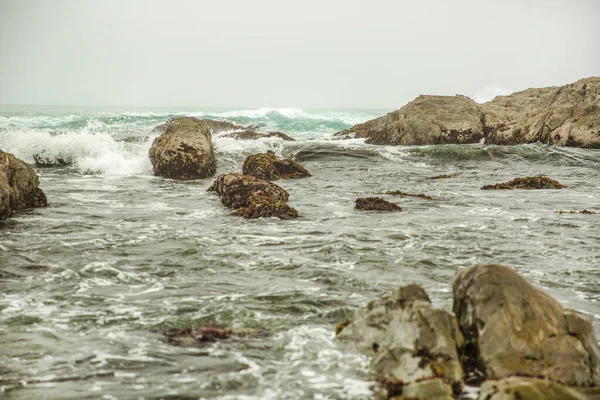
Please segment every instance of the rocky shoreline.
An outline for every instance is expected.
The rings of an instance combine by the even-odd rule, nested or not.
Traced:
[[[589,77],[565,86],[529,89],[504,96],[498,96],[491,101],[481,105],[464,95],[448,96],[422,95],[398,110],[391,112],[386,115],[354,126],[334,135],[348,138],[365,138],[366,143],[378,145],[424,145],[447,144],[471,144],[480,143],[502,145],[513,145],[538,142],[549,145],[589,148],[600,148],[600,77]]]

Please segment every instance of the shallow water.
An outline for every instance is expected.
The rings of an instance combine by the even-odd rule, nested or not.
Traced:
[[[74,167],[37,170],[52,207],[23,213],[0,224],[0,394],[14,399],[160,399],[214,398],[227,399],[370,399],[368,361],[334,340],[335,325],[369,300],[413,281],[425,288],[436,305],[451,310],[451,279],[456,269],[479,263],[501,263],[514,267],[565,304],[589,315],[600,331],[600,215],[556,214],[555,210],[600,210],[600,151],[528,145],[509,147],[485,146],[441,146],[393,147],[365,145],[361,140],[332,140],[331,133],[384,113],[380,110],[333,111],[288,109],[177,111],[36,110],[0,109],[0,147],[31,163],[36,152],[75,159]],[[246,155],[270,149],[283,156],[294,156],[314,175],[309,179],[277,182],[290,192],[290,202],[304,217],[293,221],[267,219],[247,221],[231,215],[215,195],[205,192],[213,179],[182,183],[153,176],[147,154],[152,137],[151,129],[176,114],[209,116],[291,134],[296,143],[272,138],[255,141],[236,141],[217,134],[214,138],[219,173],[239,171]],[[217,325],[251,333],[242,337],[190,347],[168,344],[160,332],[169,327]],[[405,208],[401,213],[386,214],[354,211],[354,198],[390,190],[424,193],[440,198],[436,201],[385,196]],[[543,173],[567,185],[568,189],[552,191],[480,191],[482,185]],[[132,136],[146,137],[150,141],[129,143],[114,140]],[[454,179],[428,180],[432,175],[458,173]]]

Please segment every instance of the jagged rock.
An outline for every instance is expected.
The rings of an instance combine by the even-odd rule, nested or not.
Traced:
[[[164,132],[155,139],[149,151],[150,159],[152,163],[155,175],[176,179],[184,180],[206,178],[212,176],[216,170],[216,163],[213,148],[210,128],[206,121],[191,117],[177,117],[171,119],[166,123],[154,129]]]
[[[39,187],[39,179],[33,168],[26,163],[18,159],[12,154],[0,150],[0,219],[7,218],[16,212],[36,207],[44,207],[48,205],[47,199],[43,191]]]
[[[549,380],[521,377],[510,377],[498,381],[492,380],[484,382],[481,386],[479,396],[479,400],[516,400],[520,399],[527,400],[589,400],[586,395],[576,390]]]
[[[396,204],[379,197],[367,197],[363,198],[357,198],[355,202],[355,208],[359,210],[370,211],[402,211],[402,208]]]
[[[294,179],[306,177],[310,177],[311,175],[307,170],[298,163],[290,159],[279,159],[272,150],[262,154],[251,155],[247,157],[243,165],[242,170],[244,174],[267,180],[290,179]]]
[[[454,303],[453,308],[466,342],[462,356],[464,364],[469,371],[479,370],[487,379],[497,379],[515,375],[534,377],[546,377],[570,386],[594,386],[600,384],[600,352],[591,321],[572,310],[564,310],[558,302],[540,290],[535,288],[524,278],[509,267],[494,265],[480,265],[458,271],[453,282]]]
[[[47,152],[43,151],[33,155],[35,166],[39,168],[65,167],[73,165],[73,160],[70,158],[64,158],[61,156],[50,156]]]
[[[345,135],[354,133],[357,138],[365,137],[368,144],[405,145],[413,145],[459,143],[479,143],[484,137],[484,128],[482,122],[482,116],[477,103],[468,97],[460,95],[454,96],[426,96],[422,95],[400,109],[389,113],[385,116],[355,126],[339,133]]]
[[[396,382],[395,388],[402,391],[393,395],[411,396],[421,398],[453,399],[453,393],[460,392],[463,376],[457,348],[463,346],[463,337],[453,316],[444,311],[432,307],[429,297],[420,286],[413,284],[399,288],[391,296],[369,302],[367,307],[357,311],[350,322],[336,335],[339,339],[353,342],[362,353],[372,356],[371,367],[375,373],[387,381]],[[387,392],[386,385],[382,385]]]
[[[400,109],[381,117],[368,121],[336,134],[361,138],[366,138],[366,143],[386,145],[410,145],[479,143],[483,138],[486,144],[512,145],[526,143],[542,142],[549,145],[600,148],[600,77],[591,77],[564,86],[534,89],[529,89],[506,96],[499,96],[487,103],[478,104],[466,96],[420,96]]]
[[[223,136],[240,140],[254,140],[264,138],[273,138],[273,137],[281,139],[285,141],[296,141],[293,138],[281,132],[258,133],[258,132],[250,130],[245,131],[232,132]]]
[[[535,177],[530,177],[516,178],[511,181],[498,184],[482,186],[481,190],[501,190],[524,189],[530,190],[541,189],[561,189],[566,187],[555,180],[542,176],[537,176]]]
[[[251,219],[255,218],[276,216],[282,219],[287,219],[299,217],[300,215],[296,210],[290,207],[287,203],[289,196],[288,192],[282,188],[266,180],[260,179],[252,176],[240,174],[225,174],[219,176],[208,190],[217,193],[220,197],[223,204],[228,207],[236,209],[235,214]]]

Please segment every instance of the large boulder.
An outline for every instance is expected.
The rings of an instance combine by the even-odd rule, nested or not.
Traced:
[[[487,103],[478,104],[466,96],[420,96],[400,109],[389,113],[382,117],[360,124],[336,134],[361,138],[366,138],[366,143],[386,145],[415,145],[479,143],[482,139],[487,144],[511,145],[525,143],[541,142],[549,145],[600,148],[600,77],[591,77],[564,86],[534,89],[529,89],[506,96],[499,96]]]
[[[276,156],[274,152],[268,151],[267,153],[251,155],[247,157],[243,165],[242,170],[244,174],[267,180],[290,179],[294,179],[312,176],[307,170],[294,160],[290,159],[281,159]]]
[[[18,159],[12,154],[0,150],[0,219],[7,218],[16,212],[36,207],[44,207],[48,205],[47,199],[43,191],[39,187],[39,178],[33,169],[26,163]]]
[[[214,154],[210,127],[205,121],[192,117],[177,117],[171,119],[166,123],[154,129],[163,133],[155,139],[149,151],[150,158],[155,175],[169,178],[185,180],[206,178],[212,176],[216,171],[216,162]]]
[[[470,98],[461,95],[451,96],[426,96],[422,95],[398,110],[389,113],[385,116],[355,126],[337,135],[355,134],[355,137],[365,137],[368,144],[405,145],[413,145],[459,143],[479,143],[484,137],[484,128],[481,114],[478,104]]]
[[[277,217],[281,219],[289,219],[296,218],[300,216],[298,212],[287,204],[289,197],[288,191],[268,181],[251,176],[231,173],[222,175],[218,177],[208,191],[216,193],[221,199],[222,204],[228,207],[236,210],[233,214],[242,216],[249,219],[264,217]]]
[[[453,308],[466,342],[462,357],[467,370],[478,371],[489,379],[498,379],[511,376],[545,377],[570,386],[595,386],[600,384],[600,351],[591,321],[574,311],[564,309],[557,301],[533,286],[523,277],[510,268],[497,265],[481,265],[457,271],[453,284],[454,303]]]
[[[428,296],[420,286],[413,284],[399,288],[390,296],[370,302],[367,307],[359,310],[347,324],[339,325],[337,338],[354,343],[361,352],[372,357],[371,368],[380,377],[388,397],[399,395],[417,398],[454,399],[454,394],[461,393],[463,370],[460,363],[458,348],[463,345],[463,337],[454,316],[442,310],[433,307]]]

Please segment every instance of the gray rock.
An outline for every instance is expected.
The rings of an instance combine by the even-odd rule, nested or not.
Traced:
[[[150,158],[155,175],[169,178],[185,180],[206,178],[212,176],[216,171],[216,162],[213,149],[211,131],[209,125],[203,120],[191,117],[179,117],[170,119],[167,123],[154,129],[164,133],[155,139],[149,151]]]
[[[557,301],[533,286],[523,277],[510,268],[497,265],[480,265],[458,271],[453,282],[454,303],[453,308],[466,342],[463,357],[468,370],[480,370],[489,379],[497,379],[515,375],[535,377],[546,377],[570,386],[594,386],[600,384],[600,352],[591,321],[572,310],[564,310]]]
[[[445,311],[433,308],[427,294],[420,286],[414,284],[402,287],[390,296],[370,302],[367,307],[356,312],[351,322],[346,326],[341,326],[338,335],[339,339],[354,342],[359,350],[365,354],[372,356],[371,367],[375,373],[393,382],[401,381],[402,395],[420,398],[453,398],[452,394],[460,391],[463,375],[457,348],[463,345],[463,337],[458,328],[456,319]]]
[[[48,205],[47,199],[43,191],[39,187],[39,179],[33,168],[26,163],[18,159],[12,154],[0,150],[0,219],[7,218],[16,212],[36,207],[44,207]]]

